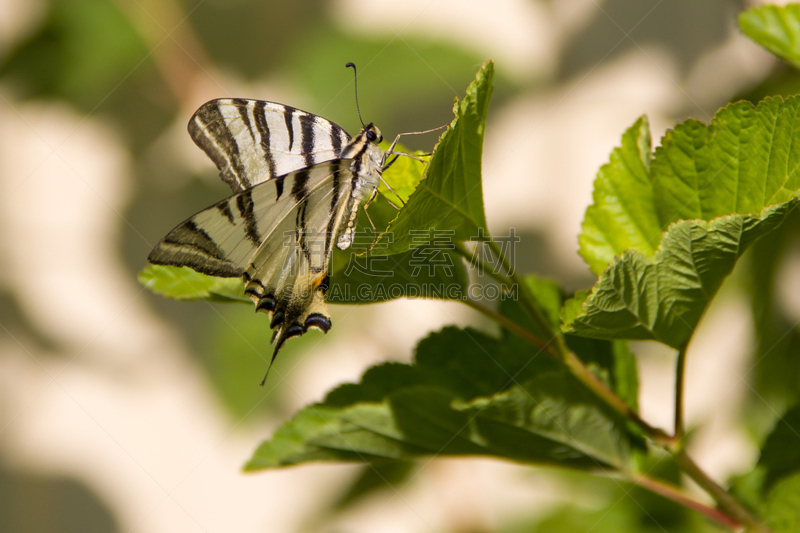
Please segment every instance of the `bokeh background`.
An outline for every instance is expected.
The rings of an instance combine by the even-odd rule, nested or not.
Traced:
[[[708,122],[716,109],[733,99],[799,91],[798,79],[736,30],[736,13],[757,2],[725,0],[404,0],[267,1],[247,0],[0,0],[0,532],[360,532],[687,531],[705,526],[657,498],[612,481],[479,459],[426,461],[399,475],[391,487],[373,487],[361,466],[319,465],[245,475],[240,469],[257,445],[293,412],[382,360],[409,361],[417,340],[448,323],[493,329],[464,305],[432,301],[402,301],[366,306],[333,306],[333,331],[287,343],[265,388],[258,386],[271,353],[267,320],[247,306],[167,301],[147,292],[136,280],[151,248],[173,225],[229,193],[211,164],[185,133],[187,121],[198,106],[215,97],[249,97],[286,103],[329,118],[354,133],[359,127],[348,60],[358,64],[361,111],[390,138],[400,132],[432,128],[450,121],[453,98],[462,95],[481,63],[494,58],[498,75],[487,127],[484,166],[484,196],[491,233],[502,236],[513,226],[522,239],[514,255],[517,269],[555,278],[570,290],[589,287],[593,280],[577,253],[577,237],[595,174],[625,130],[641,114],[649,115],[655,143],[667,128],[690,117]],[[767,395],[758,381],[770,371],[755,367],[750,271],[744,265],[725,286],[691,347],[687,383],[688,422],[698,427],[691,446],[700,464],[722,481],[749,469],[757,457],[757,441],[797,388],[785,378],[785,394]],[[670,426],[674,353],[639,343],[643,416],[654,424]],[[800,258],[789,249],[776,275],[783,287],[798,287],[795,271]],[[800,316],[797,301],[778,299],[788,324]],[[431,149],[436,135],[409,139],[412,149]]]

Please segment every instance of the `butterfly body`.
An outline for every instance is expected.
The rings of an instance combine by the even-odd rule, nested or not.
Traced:
[[[189,133],[196,144],[208,154],[220,171],[221,178],[232,187],[233,195],[198,213],[176,227],[154,248],[148,258],[151,263],[188,267],[207,275],[244,278],[245,292],[254,302],[257,310],[269,314],[275,345],[273,360],[286,339],[303,334],[312,327],[326,332],[332,327],[324,297],[329,285],[329,268],[333,245],[345,250],[352,244],[358,210],[368,196],[374,195],[380,181],[386,153],[377,145],[383,137],[373,124],[366,124],[353,139],[339,126],[318,116],[284,105],[256,100],[220,99],[205,103],[189,121]]]

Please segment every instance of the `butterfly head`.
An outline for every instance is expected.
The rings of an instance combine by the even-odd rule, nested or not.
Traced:
[[[370,123],[363,126],[361,131],[361,135],[365,137],[367,141],[376,145],[382,142],[383,138],[381,133],[379,129],[372,124],[374,123]]]

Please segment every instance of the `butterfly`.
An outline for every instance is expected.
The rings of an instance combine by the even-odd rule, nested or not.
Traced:
[[[148,255],[148,262],[159,265],[186,266],[206,275],[243,278],[245,293],[254,302],[256,310],[269,314],[274,348],[270,368],[285,340],[304,334],[311,328],[327,332],[331,327],[331,318],[325,302],[325,294],[330,284],[329,267],[334,244],[343,251],[352,245],[360,205],[368,206],[375,197],[383,170],[394,162],[385,163],[397,141],[385,152],[379,145],[383,138],[379,129],[371,123],[364,125],[355,137],[348,135],[340,126],[319,116],[285,105],[266,101],[234,98],[212,100],[200,107],[189,122],[188,130],[192,140],[216,163],[222,179],[229,184],[234,194],[184,221],[167,234]]]

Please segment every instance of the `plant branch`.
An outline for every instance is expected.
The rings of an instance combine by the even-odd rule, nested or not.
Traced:
[[[562,355],[568,351],[561,335],[557,335],[552,326],[546,318],[544,313],[539,307],[536,301],[529,292],[529,289],[526,283],[518,277],[515,270],[508,259],[494,240],[490,238],[486,243],[494,254],[495,254],[512,282],[519,287],[519,293],[521,297],[519,301],[521,305],[540,331],[545,332],[552,332],[552,337],[554,338],[556,351],[554,354],[558,359],[563,359]]]
[[[473,265],[477,266],[482,273],[486,273],[496,281],[502,285],[510,285],[513,283],[511,279],[495,271],[495,269],[489,265],[488,265],[476,254],[471,254],[462,242],[456,242],[454,248],[457,254],[461,256],[469,262],[471,266]]]
[[[622,478],[652,492],[698,512],[717,522],[723,526],[736,531],[742,530],[742,524],[720,510],[693,499],[680,488],[662,481],[637,473],[623,473]]]
[[[549,351],[550,349],[548,344],[526,329],[520,326],[508,318],[495,311],[480,304],[474,300],[470,299],[464,299],[463,303],[487,317],[526,340],[530,343],[544,350]]]
[[[673,445],[673,438],[662,430],[652,426],[645,421],[623,400],[611,390],[590,371],[577,356],[568,349],[562,336],[553,332],[553,337],[558,340],[554,345],[555,352],[550,351],[558,360],[564,363],[572,374],[583,384],[592,391],[605,403],[623,417],[631,421],[636,425],[649,437],[658,443],[667,446]],[[552,332],[552,327],[529,293],[526,285],[523,280],[519,279],[509,261],[500,248],[493,240],[489,240],[488,244],[512,279],[520,288],[521,303],[531,317],[542,331]],[[525,329],[520,326],[515,324],[518,328]]]
[[[685,432],[684,417],[684,398],[685,376],[685,368],[687,347],[685,344],[679,351],[676,366],[675,390],[674,425],[674,436],[676,441],[680,441]]]
[[[704,513],[715,512],[721,518],[723,513],[728,516],[718,520],[731,526],[745,525],[752,533],[770,533],[768,529],[762,524],[710,477],[684,452],[680,437],[683,432],[683,405],[684,371],[686,355],[686,347],[680,351],[678,361],[678,375],[676,381],[676,435],[669,435],[664,430],[652,426],[593,374],[574,353],[568,349],[562,335],[556,333],[524,283],[516,274],[508,259],[494,241],[490,240],[486,243],[496,255],[511,280],[519,286],[520,303],[540,330],[544,332],[552,332],[555,342],[547,344],[550,353],[565,364],[571,373],[609,407],[641,429],[646,436],[670,452],[682,470],[712,496],[722,512],[706,508],[698,509],[699,501],[689,505],[685,500],[683,503]],[[539,347],[543,347],[541,340],[528,332],[522,333],[525,329],[499,314],[487,309],[486,315],[516,332]],[[642,478],[635,481],[644,483],[652,490],[673,495],[666,486],[652,480],[647,481]],[[483,307],[473,302],[467,304],[481,312]]]
[[[719,506],[726,514],[747,527],[749,532],[758,533],[772,533],[758,519],[753,516],[741,505],[722,487],[706,474],[686,453],[684,449],[680,448],[675,450],[669,449],[676,462],[686,474],[712,496]]]
[[[663,430],[652,426],[644,420],[626,403],[593,374],[573,352],[567,351],[563,356],[562,360],[573,376],[593,392],[607,405],[623,417],[631,421],[642,430],[644,434],[660,445],[670,447],[674,445],[674,439]]]

